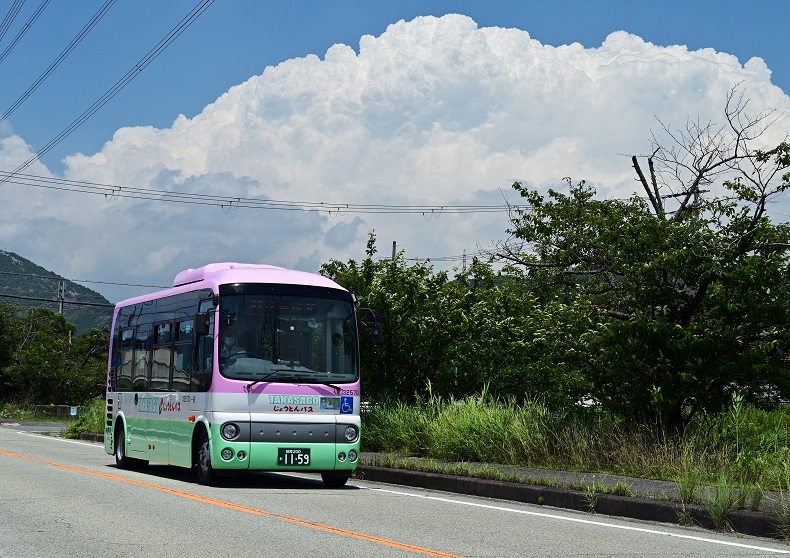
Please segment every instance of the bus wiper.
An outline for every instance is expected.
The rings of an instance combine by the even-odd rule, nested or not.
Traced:
[[[319,384],[327,386],[335,390],[338,394],[342,389],[336,385],[311,378],[302,376],[302,377],[291,378],[293,380],[307,382],[311,384]]]
[[[270,372],[264,376],[260,378],[256,379],[251,382],[245,387],[245,391],[249,393],[251,388],[257,384],[266,381],[267,379],[280,372],[297,372],[296,368],[290,367],[281,367],[270,370]]]
[[[272,376],[282,371],[290,371],[286,368],[279,368],[271,371],[263,377],[256,379],[246,385],[245,390],[248,394],[250,392],[251,388],[257,384],[265,381]]]

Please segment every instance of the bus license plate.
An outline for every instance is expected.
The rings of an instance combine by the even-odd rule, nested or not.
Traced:
[[[301,449],[295,448],[278,448],[278,466],[310,466],[310,448],[305,448]]]

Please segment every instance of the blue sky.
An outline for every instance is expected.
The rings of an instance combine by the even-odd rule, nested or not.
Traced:
[[[545,188],[569,176],[594,182],[603,195],[629,195],[634,180],[624,154],[645,152],[658,120],[681,127],[686,117],[720,118],[725,92],[742,82],[756,109],[776,108],[787,131],[790,83],[787,31],[790,2],[775,0],[756,5],[739,2],[514,1],[282,2],[216,0],[180,37],[104,107],[46,155],[30,173],[123,186],[284,200],[405,204],[502,203],[514,179]],[[375,230],[385,253],[394,239],[411,257],[435,259],[474,253],[505,237],[506,214],[391,216],[182,207],[157,201],[121,200],[0,185],[0,250],[13,251],[67,277],[166,285],[180,269],[223,260],[264,262],[313,271],[325,260],[362,257],[368,231]],[[129,70],[195,6],[198,0],[118,0],[73,52],[0,126],[0,170],[9,171],[60,133]],[[87,22],[104,2],[54,0],[0,66],[0,114],[14,103]],[[28,0],[0,42],[1,54],[41,1]],[[113,300],[142,293],[109,286],[97,288]],[[13,1],[0,1],[0,15],[7,13]],[[495,26],[512,32],[486,31]]]

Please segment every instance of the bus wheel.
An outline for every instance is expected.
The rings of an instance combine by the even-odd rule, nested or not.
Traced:
[[[148,465],[148,461],[129,457],[126,452],[125,444],[124,429],[122,424],[119,424],[115,430],[115,457],[117,469],[136,469],[143,468]]]
[[[125,448],[124,429],[122,424],[117,424],[115,430],[115,459],[117,468],[122,469],[127,469],[131,468],[131,462],[126,453]]]
[[[197,474],[199,483],[205,485],[213,485],[216,481],[216,472],[211,463],[210,449],[208,436],[206,432],[202,430],[199,440],[197,458]]]
[[[331,473],[321,473],[322,479],[326,487],[331,488],[341,488],[346,485],[346,483],[349,477],[348,475],[339,475]]]

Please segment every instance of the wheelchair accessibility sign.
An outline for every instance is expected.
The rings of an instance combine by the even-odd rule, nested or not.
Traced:
[[[339,397],[320,397],[320,409],[323,411],[330,411],[339,412],[341,414],[353,414],[354,410],[354,396],[343,396]]]

